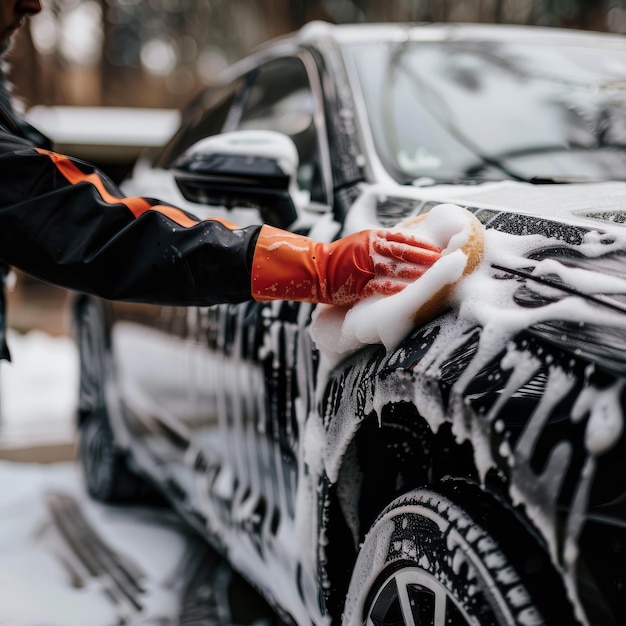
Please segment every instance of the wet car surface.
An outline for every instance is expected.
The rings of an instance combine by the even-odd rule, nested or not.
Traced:
[[[205,218],[216,214],[242,225],[262,221],[327,239],[365,227],[389,227],[448,203],[465,208],[484,226],[488,255],[481,271],[450,309],[414,328],[397,344],[364,340],[357,351],[336,352],[314,339],[319,310],[290,302],[169,308],[78,298],[74,311],[81,354],[80,430],[83,460],[91,493],[102,500],[154,499],[156,490],[289,620],[299,623],[621,624],[626,618],[624,435],[625,314],[626,126],[624,38],[543,29],[446,25],[336,27],[314,24],[244,60],[188,107],[180,130],[160,155],[141,161],[124,189],[169,200]],[[284,165],[284,134],[296,144],[298,163]]]

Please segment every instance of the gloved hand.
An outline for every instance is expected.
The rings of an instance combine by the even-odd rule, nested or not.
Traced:
[[[350,235],[331,243],[319,243],[307,237],[263,225],[257,242],[252,265],[252,296],[256,301],[286,300],[332,304],[338,306],[350,306],[363,298],[374,294],[389,295],[399,292],[409,283],[420,277],[440,256],[441,249],[402,233],[382,230],[366,230]]]

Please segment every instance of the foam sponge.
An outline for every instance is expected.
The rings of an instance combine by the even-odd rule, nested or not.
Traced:
[[[454,204],[440,204],[426,214],[403,221],[392,230],[401,230],[442,249],[442,255],[421,277],[409,284],[399,293],[389,296],[372,296],[364,299],[350,309],[321,305],[316,308],[311,327],[311,335],[321,353],[332,363],[366,345],[382,344],[390,351],[416,326],[423,324],[440,314],[453,304],[456,285],[479,266],[484,256],[484,228],[474,215],[465,209]]]

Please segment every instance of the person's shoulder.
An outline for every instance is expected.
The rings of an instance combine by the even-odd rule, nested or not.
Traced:
[[[44,145],[39,146],[29,138],[24,136],[10,124],[8,120],[4,119],[0,111],[0,154],[4,154],[26,148],[47,147]]]

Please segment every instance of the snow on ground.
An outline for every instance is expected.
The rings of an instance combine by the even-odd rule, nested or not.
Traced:
[[[74,437],[74,425],[73,420],[76,404],[78,384],[78,354],[72,338],[65,336],[55,337],[35,329],[23,335],[9,329],[8,341],[12,362],[0,362],[0,444],[15,445],[71,441]]]
[[[147,573],[147,592],[142,620],[149,616],[175,620],[178,608],[177,593],[173,575],[183,556],[189,539],[171,512],[125,508],[117,509],[96,504],[86,497],[80,472],[75,462],[46,465],[0,461],[0,618],[2,626],[111,626],[120,622],[119,609],[110,601],[103,581],[77,573],[76,559],[56,527],[45,496],[51,493],[62,493],[75,498],[83,514],[111,548],[129,557],[138,569]],[[78,365],[76,349],[70,337],[53,337],[39,331],[32,331],[23,336],[10,331],[9,342],[13,362],[0,364],[0,445],[21,447],[46,443],[67,442],[74,439],[73,419],[78,381]]]
[[[81,573],[77,560],[55,525],[45,495],[60,492],[75,498],[85,516],[111,548],[131,559],[135,568],[147,574],[147,593],[141,617],[145,624],[148,617],[156,622],[159,617],[165,623],[175,623],[178,613],[178,590],[173,576],[182,558],[187,540],[169,511],[146,511],[125,508],[119,509],[98,505],[85,497],[79,473],[75,464],[34,465],[0,462],[0,546],[0,624],[10,626],[111,626],[120,623],[120,613],[124,611],[109,600],[106,580]]]

